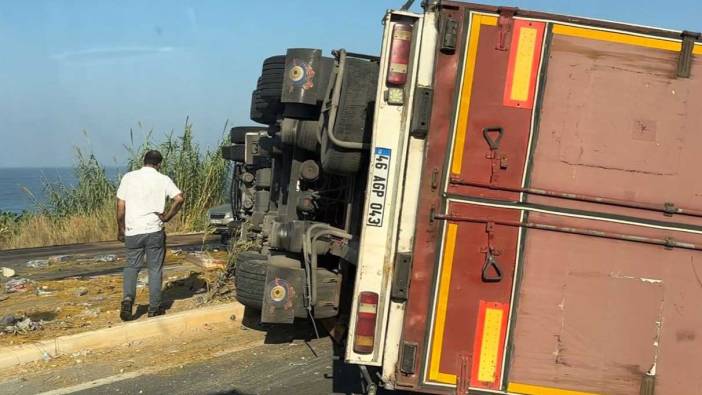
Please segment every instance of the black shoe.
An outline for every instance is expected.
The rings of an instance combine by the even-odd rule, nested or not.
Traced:
[[[124,299],[121,304],[120,317],[122,321],[129,321],[133,318],[132,316],[132,312],[133,302],[128,299]]]
[[[147,314],[148,317],[154,317],[158,316],[163,315],[165,314],[165,310],[162,308],[160,308],[156,310],[149,310]]]

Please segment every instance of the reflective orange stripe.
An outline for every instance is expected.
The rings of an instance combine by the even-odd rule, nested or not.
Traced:
[[[503,104],[507,106],[525,108],[533,108],[536,87],[536,83],[541,55],[545,27],[545,23],[522,20],[516,20],[514,24],[504,93],[503,98]]]
[[[595,393],[585,392],[548,387],[534,385],[515,383],[509,383],[507,390],[509,393],[513,393],[523,395],[599,395]]]
[[[501,373],[509,307],[507,303],[491,302],[480,300],[475,334],[470,385],[474,387],[493,389],[501,389]]]

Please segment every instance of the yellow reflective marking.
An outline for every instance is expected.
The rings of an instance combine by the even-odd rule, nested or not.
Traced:
[[[480,15],[480,23],[484,25],[493,26],[497,26],[497,16],[485,15]]]
[[[466,52],[465,60],[463,85],[459,105],[459,112],[456,127],[456,133],[453,151],[453,157],[450,171],[454,174],[461,174],[462,162],[466,134],[468,126],[468,115],[470,104],[472,89],[481,25],[486,24],[490,21],[496,22],[497,18],[480,15],[473,15],[472,20],[468,46]]]
[[[599,395],[595,393],[561,389],[557,388],[540,386],[516,383],[509,383],[507,390],[510,393],[514,393],[524,395]]]
[[[429,374],[429,381],[456,384],[456,375],[439,372],[443,342],[449,288],[457,228],[456,224],[449,224],[443,260],[443,266],[439,282],[439,293],[435,315],[436,319],[432,341]],[[465,58],[464,79],[461,96],[459,103],[459,113],[456,128],[456,134],[453,151],[453,157],[451,167],[453,173],[460,173],[462,165],[462,159],[468,120],[468,116],[477,49],[481,25],[497,26],[497,16],[473,14],[471,21],[471,27],[468,45]]]
[[[563,35],[591,39],[595,40],[612,42],[652,48],[679,52],[681,49],[681,42],[655,38],[651,37],[645,37],[622,33],[598,30],[589,28],[555,24],[553,27],[553,33]]]
[[[479,358],[478,380],[482,382],[494,382],[496,377],[497,363],[503,316],[503,309],[486,308],[485,313],[481,343],[481,350]]]
[[[538,29],[527,27],[523,27],[520,29],[513,74],[510,95],[510,99],[516,101],[527,101],[529,97],[532,70]]]
[[[442,270],[439,281],[439,292],[436,310],[436,320],[432,342],[430,367],[429,380],[455,384],[456,379],[455,375],[445,374],[439,372],[445,325],[446,312],[448,303],[449,291],[455,247],[458,225],[456,224],[448,224],[443,258],[442,259]]]

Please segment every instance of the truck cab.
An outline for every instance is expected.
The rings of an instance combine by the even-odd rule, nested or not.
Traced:
[[[450,1],[426,1],[423,14],[392,10],[385,14],[381,53],[376,57],[336,50],[329,57],[314,49],[292,49],[264,61],[257,89],[252,94],[251,120],[267,126],[233,136],[223,155],[236,161],[238,194],[251,200],[236,210],[242,219],[241,237],[253,250],[238,253],[236,273],[237,298],[268,323],[334,319],[345,328],[345,362],[376,370],[382,387],[432,393],[575,394],[693,394],[702,392],[702,346],[695,334],[702,324],[699,302],[702,266],[702,187],[693,161],[702,153],[698,128],[702,101],[702,46],[699,34],[522,10]]]

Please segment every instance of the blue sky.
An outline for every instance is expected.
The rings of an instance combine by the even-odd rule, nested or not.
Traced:
[[[282,53],[289,47],[321,47],[326,54],[334,47],[374,54],[379,51],[381,28],[380,20],[386,8],[400,8],[404,0],[225,1],[221,0],[183,1],[116,1],[0,0],[0,166],[63,166],[72,164],[74,146],[92,149],[100,161],[107,165],[122,164],[126,155],[123,144],[129,144],[130,128],[134,129],[136,143],[140,143],[146,131],[153,129],[156,137],[173,130],[180,131],[187,115],[192,120],[198,141],[204,146],[214,146],[221,136],[225,121],[237,125],[251,124],[248,118],[250,95],[265,57]],[[677,29],[702,31],[702,3],[686,0],[677,2],[524,0],[520,1],[484,1],[490,4],[514,5],[518,7]]]

